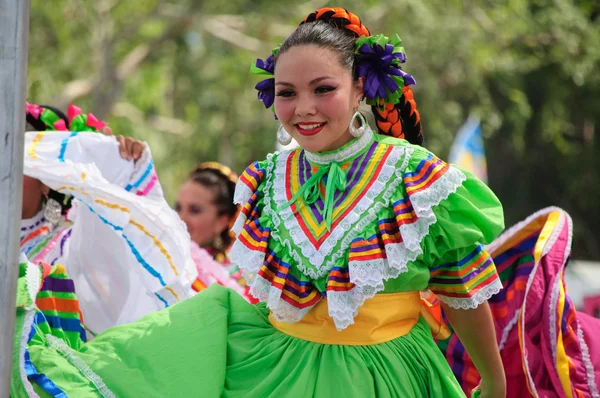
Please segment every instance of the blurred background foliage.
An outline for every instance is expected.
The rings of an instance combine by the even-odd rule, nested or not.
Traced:
[[[252,60],[266,57],[307,14],[323,6],[343,6],[359,15],[372,32],[401,35],[409,57],[404,69],[416,77],[415,94],[423,121],[427,147],[445,159],[456,132],[472,111],[481,117],[489,171],[489,184],[504,204],[507,227],[548,204],[562,207],[572,215],[575,227],[574,258],[600,260],[600,138],[597,133],[600,120],[600,3],[596,0],[442,0],[372,0],[320,1],[226,0],[72,0],[52,1],[32,0],[30,37],[28,99],[33,102],[63,107],[73,103],[107,120],[116,132],[147,141],[151,146],[168,201],[173,202],[179,185],[198,161],[218,160],[241,172],[246,165],[274,150],[277,123],[256,98],[254,86],[259,79],[248,73]]]

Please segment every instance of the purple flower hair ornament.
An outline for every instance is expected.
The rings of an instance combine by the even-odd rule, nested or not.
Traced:
[[[250,72],[253,74],[267,76],[272,76],[259,82],[255,87],[258,92],[258,98],[267,109],[271,108],[274,113],[275,119],[277,119],[273,106],[275,97],[275,87],[273,75],[274,73],[274,57],[280,48],[278,47],[273,50],[271,55],[264,60],[258,59],[251,65]]]
[[[364,77],[364,93],[368,104],[381,106],[382,103],[395,104],[399,103],[402,95],[402,89],[406,86],[416,84],[415,78],[401,70],[400,65],[406,61],[406,56],[402,41],[397,34],[391,39],[379,33],[379,35],[366,37],[362,36],[356,40],[356,65],[358,77]]]

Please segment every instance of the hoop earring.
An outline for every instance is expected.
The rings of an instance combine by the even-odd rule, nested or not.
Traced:
[[[349,128],[349,132],[350,132],[352,136],[357,137],[357,138],[363,136],[366,130],[366,121],[362,114],[358,111],[356,111],[352,117],[350,123]],[[354,126],[354,122],[357,117],[360,123],[360,124],[359,128]]]
[[[62,211],[62,207],[59,202],[52,198],[47,198],[46,202],[44,206],[44,215],[45,219],[53,225],[57,225],[61,219]]]
[[[225,250],[224,246],[224,242],[220,234],[217,234],[213,242],[213,244],[214,248],[220,251],[224,251]]]
[[[289,145],[292,141],[292,137],[285,129],[283,125],[280,125],[277,132],[277,141],[283,146]]]

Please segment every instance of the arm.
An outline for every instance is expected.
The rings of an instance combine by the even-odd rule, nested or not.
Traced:
[[[503,365],[496,342],[496,336],[491,313],[488,303],[484,302],[475,309],[466,310],[460,309],[456,309],[444,304],[442,306],[452,326],[463,344],[478,370],[482,378],[482,396],[491,397],[506,397],[506,380]]]

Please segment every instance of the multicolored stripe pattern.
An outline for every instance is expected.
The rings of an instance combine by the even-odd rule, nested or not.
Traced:
[[[410,196],[426,190],[448,171],[449,165],[430,153],[429,156],[421,161],[415,171],[404,173],[404,181],[407,193]]]
[[[511,321],[515,315],[515,308],[519,308],[524,296],[528,278],[534,266],[533,249],[537,240],[540,229],[523,235],[518,241],[509,242],[509,246],[493,258],[498,273],[504,288],[497,294],[491,297],[488,301],[491,310],[498,330],[503,330]],[[480,376],[472,361],[468,355],[463,345],[454,333],[449,339],[438,342],[438,346],[442,349],[454,374],[467,394],[480,383]],[[500,334],[497,339],[503,338]]]
[[[281,291],[281,299],[295,307],[301,309],[309,308],[316,304],[320,299],[322,295],[311,281],[302,281],[290,274],[290,264],[283,261],[271,250],[268,250],[265,260],[257,275],[260,278],[264,279],[270,284],[272,289]]]
[[[42,214],[39,214],[35,217],[39,220],[30,228],[22,228],[20,242],[20,251],[26,255],[35,264],[39,263],[43,261],[53,265],[60,261],[64,255],[66,250],[67,242],[71,234],[71,223],[64,218],[59,225],[55,227],[46,222]]]
[[[336,191],[334,198],[334,208],[331,228],[328,232],[326,221],[323,216],[325,209],[324,205],[326,177],[319,187],[321,195],[313,204],[306,204],[301,198],[290,206],[297,221],[303,232],[317,250],[337,226],[344,218],[367,193],[371,187],[376,181],[387,159],[393,151],[393,146],[382,145],[374,141],[361,155],[341,165],[342,169],[346,172],[346,189],[342,191]],[[287,157],[285,188],[286,197],[289,202],[295,193],[303,186],[318,169],[318,167],[310,164],[303,150],[295,150]]]
[[[73,282],[68,276],[63,266],[61,264],[52,266],[48,264],[42,263],[41,267],[43,275],[43,282],[36,298],[36,305],[40,311],[36,316],[35,323],[40,330],[53,335],[65,341],[71,348],[76,349],[86,340],[86,335],[83,326],[83,318],[75,292],[75,287]]]
[[[148,196],[153,189],[161,187],[158,180],[158,176],[155,169],[153,160],[149,160],[148,163],[144,169],[142,169],[139,176],[133,176],[132,182],[125,187],[125,190],[132,192],[139,196]]]
[[[267,226],[262,226],[256,212],[254,212],[255,217],[249,220],[245,223],[241,232],[236,239],[249,250],[257,252],[265,253],[267,249],[270,234],[270,230]]]
[[[538,212],[500,236],[489,248],[497,267],[504,289],[489,300],[494,320],[498,342],[507,376],[507,396],[530,396],[537,397],[556,396],[573,398],[598,396],[598,386],[589,355],[598,355],[590,352],[584,338],[595,338],[594,334],[583,335],[575,308],[568,296],[564,282],[564,268],[570,252],[571,223],[568,214],[557,208],[549,208]],[[453,334],[449,339],[437,342],[467,395],[479,382],[480,377],[474,365],[457,336]]]
[[[326,297],[328,292],[346,292],[354,288],[354,284],[350,280],[350,275],[348,267],[333,267],[327,276],[325,285],[323,290],[319,289],[312,280],[302,280],[294,276],[290,271],[291,265],[278,257],[272,250],[268,250],[265,260],[257,275],[260,278],[268,282],[270,286],[270,291],[276,290],[280,292],[281,299],[296,308],[302,310],[307,309],[315,305],[322,297]]]
[[[255,192],[258,188],[264,176],[265,169],[261,168],[259,162],[255,162],[247,167],[240,177],[239,176],[239,181],[245,185],[251,192]]]
[[[30,345],[45,345],[49,335],[58,339],[74,350],[78,350],[86,340],[85,331],[83,327],[81,313],[75,291],[73,281],[69,279],[62,265],[51,266],[45,263],[35,265],[27,261],[20,262],[19,287],[17,298],[17,313],[25,310],[32,318],[32,324],[27,324],[26,329],[21,331],[27,336],[23,353],[18,364],[21,368],[21,374],[26,376],[29,382],[36,384],[50,396],[57,398],[67,398],[66,393],[52,380],[43,373],[40,373],[32,361],[29,350]],[[37,274],[37,281],[28,274]],[[38,283],[30,287],[30,283]],[[36,305],[31,305],[34,299]],[[35,271],[36,267],[40,271]]]
[[[408,225],[412,224],[418,220],[418,218],[414,210],[411,202],[409,196],[403,198],[392,203],[395,219],[395,223],[397,226]]]
[[[490,256],[481,243],[470,253],[464,258],[456,262],[444,264],[430,269],[430,274],[429,289],[438,296],[449,298],[453,300],[462,299],[470,299],[482,289],[496,281],[498,277],[494,263]]]

